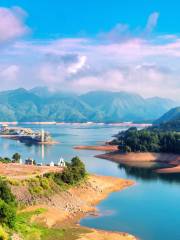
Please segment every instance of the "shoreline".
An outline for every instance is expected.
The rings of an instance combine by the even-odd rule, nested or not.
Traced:
[[[136,166],[138,164],[148,163],[153,165],[154,164],[165,164],[168,166],[163,168],[161,167],[157,168],[159,169],[153,170],[157,173],[162,174],[168,173],[166,174],[180,173],[180,155],[171,153],[153,153],[149,152],[143,153],[123,153],[123,154],[118,151],[113,151],[115,152],[111,152],[98,155],[94,156],[97,158],[109,160],[118,163],[122,163]]]
[[[157,162],[168,163],[174,165],[178,165],[176,164],[180,163],[180,155],[171,153],[160,153],[146,152],[134,153],[136,152],[126,153],[122,153],[118,151],[112,151],[114,152],[103,153],[105,154],[96,155],[95,157],[103,159],[111,160],[115,162],[121,163],[121,162],[125,163],[126,162],[136,161],[143,162]]]
[[[104,176],[90,175],[86,181],[77,186],[72,187],[66,191],[60,192],[50,196],[50,198],[46,197],[42,197],[34,199],[35,205],[28,204],[28,207],[22,211],[32,211],[38,208],[44,208],[48,210],[46,212],[34,217],[33,219],[36,223],[44,225],[49,228],[57,227],[61,228],[67,226],[78,227],[82,229],[87,229],[91,232],[82,234],[77,239],[81,240],[92,239],[101,240],[106,239],[105,236],[110,240],[136,240],[135,237],[127,233],[112,232],[88,228],[80,225],[79,223],[81,219],[88,215],[97,213],[96,205],[103,200],[109,196],[112,192],[116,192],[124,189],[133,185],[135,183],[131,180],[127,180],[113,177]],[[27,197],[30,197],[24,187],[12,186],[12,191],[16,196],[17,200],[23,203],[27,203],[33,202]]]
[[[103,151],[107,152],[111,151],[115,151],[118,150],[118,146],[114,145],[108,145],[92,146],[85,146],[82,145],[78,146],[72,147],[77,150],[88,150]]]

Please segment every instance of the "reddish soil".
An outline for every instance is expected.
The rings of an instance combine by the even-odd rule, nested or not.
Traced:
[[[25,179],[29,177],[33,177],[38,175],[42,175],[49,172],[60,172],[64,169],[59,167],[41,166],[29,165],[12,163],[4,164],[5,163],[0,163],[0,175],[7,176],[5,177],[16,179]]]
[[[74,149],[81,150],[89,150],[104,151],[109,151],[107,152],[112,151],[116,151],[118,150],[118,146],[114,145],[105,145],[101,146],[78,146],[74,147]]]

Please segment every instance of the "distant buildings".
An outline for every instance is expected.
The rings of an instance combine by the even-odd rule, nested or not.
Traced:
[[[56,165],[52,160],[49,164],[46,165],[49,166],[54,167],[55,166],[62,167],[66,167],[66,164],[63,158],[61,157]],[[25,164],[28,165],[33,165],[42,166],[43,164],[42,163],[38,164],[36,164],[35,160],[31,158],[29,158],[25,160]],[[22,159],[20,163],[22,164]]]
[[[34,165],[35,163],[35,161],[31,158],[29,158],[25,160],[25,164],[28,165]]]
[[[66,164],[63,158],[62,157],[59,159],[58,166],[61,167],[65,167],[66,165]]]
[[[6,124],[5,124],[1,126],[0,135],[3,136],[8,136],[8,137],[13,139],[18,140],[25,143],[36,144],[41,143],[46,144],[50,144],[54,143],[53,139],[52,139],[50,134],[49,133],[44,131],[44,129],[43,129],[40,131],[35,131],[29,128],[15,127],[10,127]]]
[[[49,165],[49,166],[54,167],[54,162],[52,160]]]

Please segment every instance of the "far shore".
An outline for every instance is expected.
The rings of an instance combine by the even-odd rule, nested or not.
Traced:
[[[165,168],[161,168],[155,171],[158,173],[180,173],[180,156],[179,154],[167,153],[155,153],[147,152],[141,153],[143,152],[137,153],[121,153],[118,151],[114,151],[112,152],[96,155],[95,157],[108,160],[119,163],[129,163],[127,164],[136,163],[157,163],[168,164],[166,165],[170,167]]]
[[[133,185],[135,183],[130,180],[121,179],[113,177],[105,176],[90,175],[86,181],[79,186],[75,186],[65,191],[63,191],[52,194],[50,198],[45,196],[40,196],[35,198],[29,193],[25,186],[21,185],[12,185],[11,188],[16,197],[18,201],[27,206],[23,211],[33,211],[39,208],[45,208],[47,211],[39,215],[35,215],[32,219],[32,221],[50,228],[76,227],[80,229],[87,229],[88,232],[80,234],[77,239],[82,240],[87,240],[91,239],[102,240],[106,239],[111,240],[137,240],[135,237],[127,233],[112,232],[93,229],[88,228],[80,226],[78,223],[80,219],[91,213],[94,215],[97,211],[95,206],[101,201],[106,198],[109,194],[113,192],[122,190]],[[32,207],[28,204],[33,202]]]
[[[115,151],[118,150],[118,146],[114,145],[103,145],[101,146],[75,146],[74,149],[81,150],[88,150],[103,151],[109,151],[107,152],[111,151]]]
[[[37,145],[50,145],[59,144],[60,142],[52,140],[52,141],[37,142],[32,142],[32,144]],[[0,134],[0,137],[14,140],[18,140],[19,142],[19,136],[15,135],[6,135]]]

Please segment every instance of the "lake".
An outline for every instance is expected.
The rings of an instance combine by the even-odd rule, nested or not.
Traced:
[[[95,145],[100,144],[104,141],[110,140],[112,135],[126,128],[111,126],[101,126],[63,125],[45,125],[43,128],[47,131],[49,131],[54,139],[60,142],[60,144],[49,146],[34,145],[28,146],[20,142],[8,139],[0,138],[0,156],[12,156],[15,152],[19,152],[23,158],[32,157],[38,162],[42,162],[46,163],[52,161],[57,162],[61,156],[68,161],[74,156],[78,156],[83,160],[86,165],[87,170],[91,173],[113,176],[132,179],[136,181],[135,185],[120,192],[113,193],[106,199],[97,206],[100,213],[98,217],[87,217],[81,220],[81,225],[106,230],[127,232],[132,234],[143,240],[180,240],[180,232],[179,228],[180,220],[180,179],[179,175],[169,177],[165,175],[162,177],[154,173],[147,167],[132,167],[121,165],[105,160],[95,158],[93,156],[102,152],[83,150],[75,150],[72,146],[81,145]],[[30,127],[34,129],[42,128],[43,126],[32,125],[27,125],[24,127]]]

